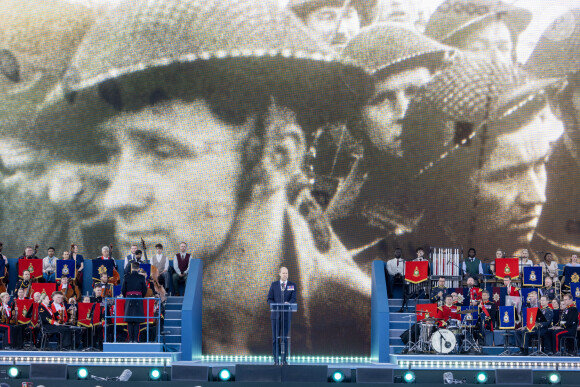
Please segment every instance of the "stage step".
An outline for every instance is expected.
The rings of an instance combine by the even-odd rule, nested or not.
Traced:
[[[181,350],[181,311],[183,303],[183,297],[169,296],[166,302],[164,329],[167,333],[165,336],[165,344],[178,352]]]

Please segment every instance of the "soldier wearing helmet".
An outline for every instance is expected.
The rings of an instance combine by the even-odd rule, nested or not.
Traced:
[[[360,28],[369,25],[373,20],[375,12],[376,0],[290,0],[289,5],[290,9],[301,18],[308,28],[320,39],[330,44],[336,49],[340,50],[359,32]]]
[[[372,83],[363,69],[343,63],[326,44],[311,37],[295,16],[272,1],[174,0],[125,1],[101,19],[85,37],[59,87],[48,98],[31,131],[32,138],[59,143],[66,149],[78,149],[74,144],[85,143],[82,153],[68,151],[66,157],[83,157],[88,162],[109,166],[111,182],[100,205],[114,217],[118,241],[128,246],[138,235],[169,246],[186,241],[194,258],[204,259],[204,344],[207,351],[245,354],[256,348],[267,348],[271,333],[263,327],[265,295],[276,269],[284,264],[303,274],[297,284],[304,294],[314,294],[314,287],[337,281],[361,297],[370,297],[370,281],[360,271],[325,222],[310,222],[307,216],[318,208],[309,195],[302,172],[307,133],[327,122],[347,121],[360,115],[360,108],[372,90]],[[338,308],[315,310],[310,297],[303,297],[303,325],[293,328],[294,333],[312,338],[324,321],[309,321],[309,313],[336,315]],[[356,338],[370,334],[366,325],[353,332],[353,339],[342,346],[356,345]],[[341,324],[352,326],[352,318],[345,314]],[[327,235],[326,242],[318,245],[319,232]],[[335,262],[341,262],[341,273],[334,269]],[[236,289],[237,296],[232,301],[231,290]],[[309,338],[301,345],[312,345]],[[326,341],[337,341],[326,335]]]
[[[476,0],[445,0],[435,11],[431,16],[425,28],[425,34],[441,42],[492,60],[497,60],[511,63],[516,61],[516,52],[518,37],[530,23],[533,14],[529,11],[500,1]]]

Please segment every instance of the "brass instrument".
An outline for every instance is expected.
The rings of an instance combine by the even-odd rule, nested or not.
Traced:
[[[15,325],[17,323],[18,309],[15,304],[13,311],[9,320],[9,324]]]
[[[0,322],[2,324],[7,324],[8,322],[8,317],[6,313],[6,311],[3,305],[1,305],[2,313],[1,311]]]
[[[71,305],[70,306],[68,310],[70,314],[70,321],[69,319],[70,325],[76,325],[77,321],[78,309],[76,305],[76,300],[72,298],[69,301]]]

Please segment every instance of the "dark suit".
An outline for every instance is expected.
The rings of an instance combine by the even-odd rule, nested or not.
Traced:
[[[143,304],[143,300],[131,300],[131,298],[144,298],[147,292],[147,289],[145,277],[136,271],[131,271],[130,274],[126,275],[122,286],[122,294],[127,299],[125,302],[125,320],[128,324],[129,342],[137,342],[139,339],[139,324],[145,320],[145,314]]]
[[[282,349],[278,345],[277,336],[284,336],[284,340],[283,342],[285,350],[283,355],[282,362],[286,362],[286,359],[288,344],[287,336],[290,329],[291,319],[292,312],[283,313],[286,317],[282,318],[282,312],[271,312],[272,340],[272,347],[274,360],[277,364]],[[286,281],[286,286],[283,292],[280,281],[274,281],[271,285],[268,295],[268,304],[279,303],[296,303],[296,297],[297,289],[296,284],[290,281]]]

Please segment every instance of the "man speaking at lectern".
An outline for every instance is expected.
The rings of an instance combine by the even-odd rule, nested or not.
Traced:
[[[277,336],[284,336],[284,341],[283,343],[285,350],[282,356],[282,365],[287,364],[286,357],[288,350],[288,342],[287,338],[290,326],[292,312],[287,312],[284,319],[281,318],[282,312],[271,312],[272,340],[272,347],[274,360],[274,364],[278,366],[281,349],[281,345],[277,345]],[[272,282],[268,295],[268,304],[283,303],[289,304],[296,303],[296,284],[292,282],[288,281],[288,269],[285,267],[281,267],[279,272],[280,280]]]

